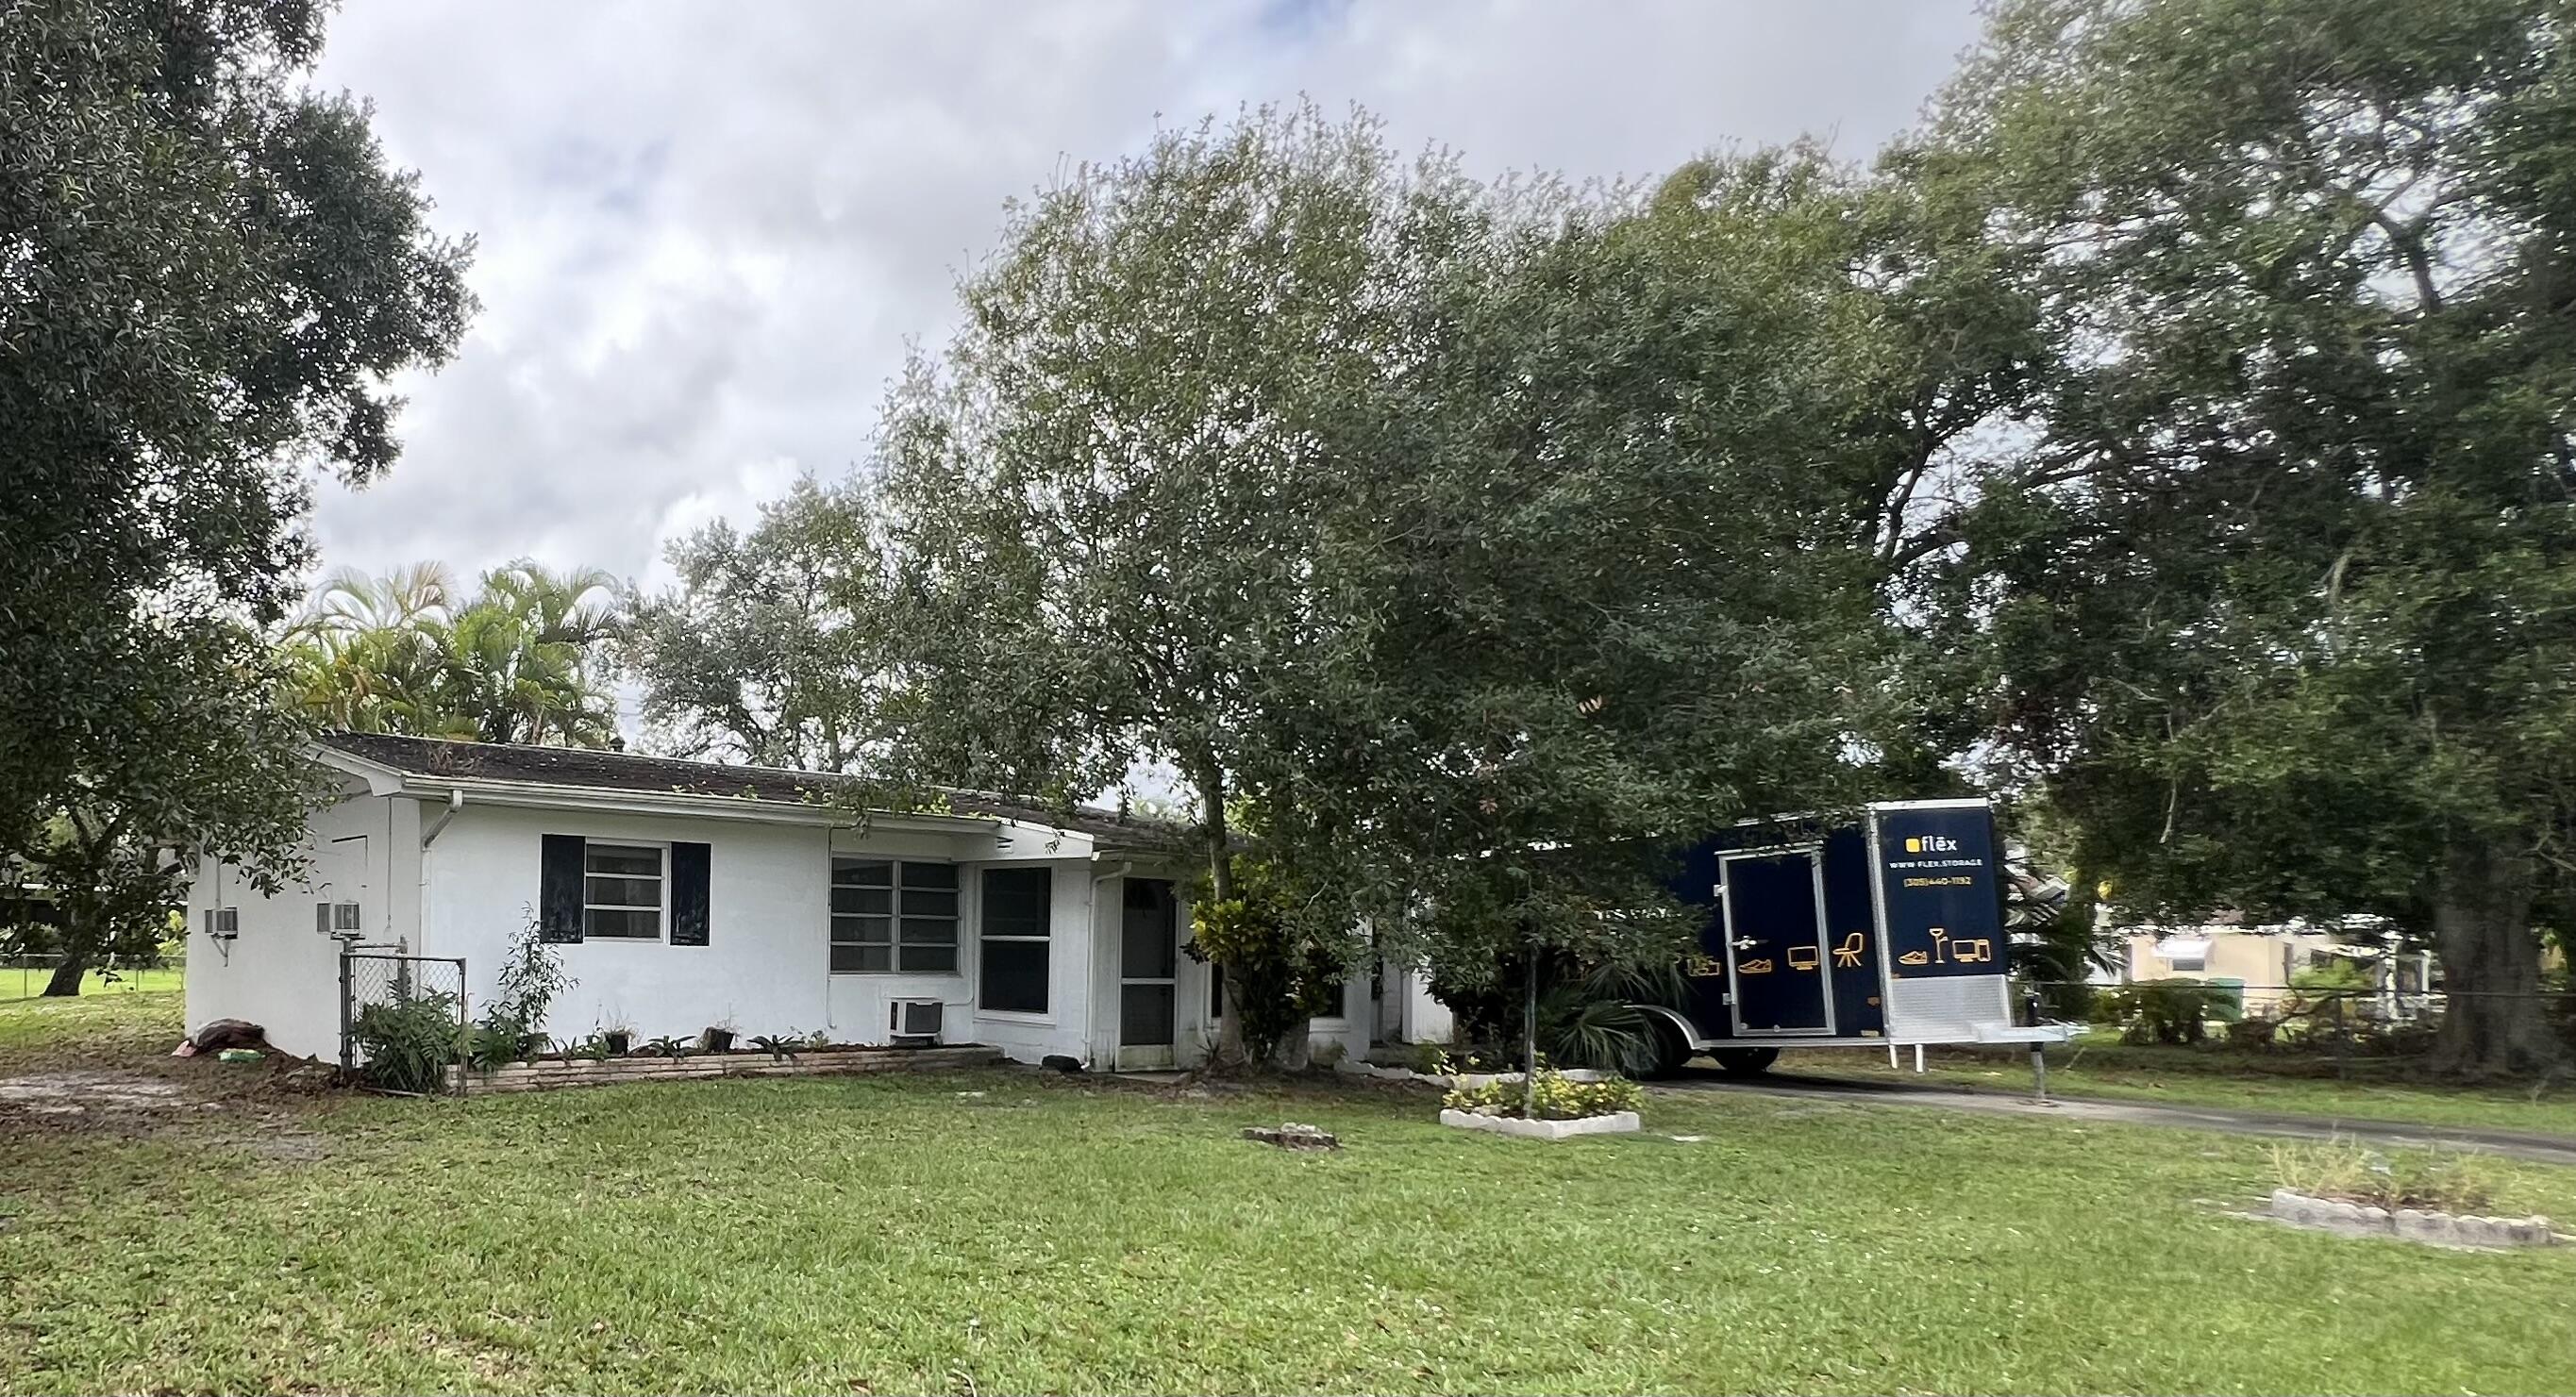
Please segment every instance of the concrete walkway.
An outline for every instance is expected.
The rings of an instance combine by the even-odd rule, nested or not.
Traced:
[[[2576,1167],[2576,1138],[2493,1129],[2323,1117],[2209,1106],[2179,1106],[2097,1098],[2055,1096],[2043,1103],[2026,1096],[1803,1074],[1771,1074],[1749,1079],[1730,1079],[1705,1070],[1694,1070],[1655,1085],[1662,1089],[1848,1101],[1855,1104],[1921,1107],[2066,1120],[2182,1128],[2251,1135],[2310,1139],[2347,1138],[2384,1146],[2472,1148],[2548,1164]]]

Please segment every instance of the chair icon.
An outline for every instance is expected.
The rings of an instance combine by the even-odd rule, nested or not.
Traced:
[[[1846,937],[1832,952],[1838,969],[1857,969],[1861,965],[1865,941],[1863,932],[1856,930],[1849,933]]]

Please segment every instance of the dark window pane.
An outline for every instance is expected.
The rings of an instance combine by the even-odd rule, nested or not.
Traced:
[[[832,919],[831,938],[835,943],[852,943],[889,944],[892,939],[892,920],[885,917],[837,916]]]
[[[835,944],[830,951],[830,968],[833,973],[858,973],[881,972],[889,969],[890,948],[883,945],[853,945]]]
[[[831,890],[831,910],[837,914],[864,914],[885,915],[891,913],[893,893],[889,889],[837,886]]]
[[[591,875],[585,879],[585,901],[591,905],[658,908],[661,902],[661,880],[654,878],[634,878]]]
[[[833,880],[834,884],[892,887],[893,864],[887,861],[834,857],[833,862]]]
[[[959,886],[957,868],[954,864],[905,862],[902,866],[902,886],[907,889],[954,889]]]
[[[981,1008],[999,1011],[1042,1013],[1047,1010],[1050,944],[1044,941],[986,941],[981,944],[981,989],[978,1002]]]
[[[1128,879],[1124,899],[1122,930],[1122,976],[1131,979],[1161,979],[1175,976],[1177,963],[1175,908],[1171,885],[1164,880]]]
[[[1320,997],[1321,1006],[1312,1013],[1311,1018],[1339,1018],[1344,1016],[1345,1010],[1344,1001],[1347,991],[1347,984],[1338,984]]]
[[[921,919],[906,917],[902,923],[902,941],[906,944],[940,944],[955,946],[957,939],[957,924],[954,919]]]
[[[659,875],[662,870],[662,852],[659,848],[615,845],[592,842],[586,845],[586,870],[593,873]]]
[[[924,890],[907,886],[902,892],[902,913],[907,917],[921,916],[955,918],[958,912],[958,892],[951,890]]]
[[[1166,1046],[1174,1043],[1174,987],[1170,985],[1127,985],[1122,987],[1120,1041],[1123,1046]]]
[[[925,944],[912,940],[907,929],[907,939],[898,949],[899,968],[905,972],[920,973],[954,973],[957,968],[957,947],[953,944]]]
[[[594,910],[585,912],[584,932],[588,938],[619,939],[657,939],[661,933],[659,913],[653,910]]]
[[[1052,870],[1045,868],[989,869],[984,874],[980,932],[985,936],[1019,936],[1042,937],[1049,935]]]

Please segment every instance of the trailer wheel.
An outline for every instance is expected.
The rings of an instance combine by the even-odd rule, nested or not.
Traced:
[[[1733,1048],[1712,1050],[1712,1055],[1725,1076],[1738,1078],[1755,1076],[1767,1072],[1777,1060],[1780,1049],[1764,1047],[1760,1048]]]

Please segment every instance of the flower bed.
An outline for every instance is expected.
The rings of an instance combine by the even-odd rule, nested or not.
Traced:
[[[464,1075],[463,1086],[468,1093],[494,1091],[509,1092],[642,1081],[726,1077],[810,1076],[984,1066],[1003,1061],[1000,1051],[977,1045],[931,1047],[834,1047],[803,1049],[782,1058],[761,1050],[667,1056],[583,1057],[513,1062],[490,1070],[474,1070]],[[446,1068],[448,1088],[457,1089],[459,1068]]]
[[[1444,1125],[1526,1138],[1561,1139],[1577,1135],[1634,1132],[1641,1128],[1642,1089],[1634,1082],[1618,1076],[1593,1074],[1592,1080],[1578,1080],[1542,1064],[1526,1090],[1519,1075],[1490,1077],[1474,1085],[1462,1084],[1448,1093],[1439,1119]]]

